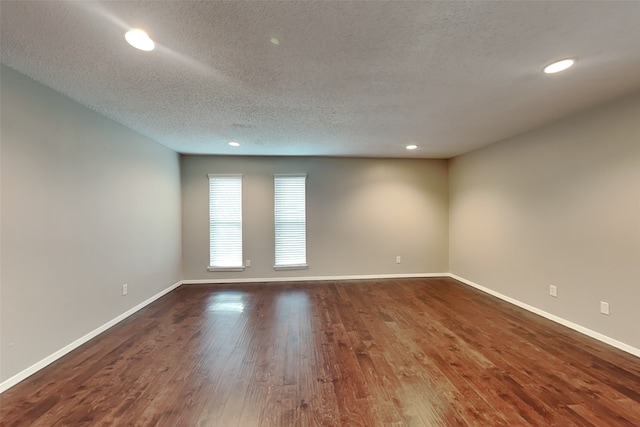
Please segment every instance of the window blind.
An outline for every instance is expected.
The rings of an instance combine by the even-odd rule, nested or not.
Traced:
[[[242,175],[209,175],[209,207],[210,229],[210,267],[233,268],[242,267],[243,262],[242,243]]]
[[[306,266],[306,193],[306,174],[302,175],[274,175],[275,212],[275,267],[285,267]]]

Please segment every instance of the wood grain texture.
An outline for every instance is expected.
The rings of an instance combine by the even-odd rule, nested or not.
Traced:
[[[366,426],[640,426],[640,364],[639,359],[447,278],[235,285],[199,285],[183,286],[9,390],[0,396],[0,426],[7,426]]]

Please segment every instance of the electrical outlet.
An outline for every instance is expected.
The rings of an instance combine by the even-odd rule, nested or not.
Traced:
[[[401,263],[401,256],[396,256],[396,263],[399,264]]]
[[[549,288],[549,294],[554,297],[557,297],[557,286],[553,285],[550,285]]]
[[[251,267],[251,260],[247,259],[245,263],[245,267]]]
[[[127,295],[128,291],[128,286],[127,284],[123,284],[122,287],[122,296]]]
[[[601,301],[600,304],[600,313],[605,315],[609,315],[610,314],[609,307],[609,303]]]

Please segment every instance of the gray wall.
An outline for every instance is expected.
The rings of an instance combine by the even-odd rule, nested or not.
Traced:
[[[450,163],[450,265],[452,273],[503,294],[640,349],[640,94],[636,94],[455,159]],[[599,301],[610,302],[611,316],[599,314]],[[549,284],[558,285],[558,298],[549,297]]]
[[[1,209],[1,307],[0,381],[9,378],[168,287],[181,279],[181,220],[179,170],[179,156],[170,150],[87,109],[59,94],[3,66],[1,70]],[[129,295],[121,297],[121,285],[129,284]]]
[[[184,279],[195,280],[230,278],[260,278],[425,273],[448,272],[448,182],[447,162],[443,160],[407,160],[334,158],[181,156],[183,210],[183,255]],[[209,263],[208,208],[208,173],[243,173],[244,258],[252,260],[252,266],[243,272],[206,272]],[[274,271],[273,176],[277,173],[307,173],[307,252],[308,270]],[[395,264],[396,255],[402,256],[402,264]]]

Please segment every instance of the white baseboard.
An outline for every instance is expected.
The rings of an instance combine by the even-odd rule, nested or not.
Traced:
[[[549,313],[537,308],[497,292],[454,274],[449,273],[448,276],[454,279],[500,299],[562,325],[588,336],[638,357],[640,357],[640,349],[634,347],[582,326],[555,315]]]
[[[296,282],[319,281],[355,280],[360,280],[407,278],[449,277],[450,273],[412,273],[408,274],[388,274],[366,275],[329,276],[290,277],[266,278],[239,278],[183,280],[182,284],[188,285],[197,284],[254,283],[281,282]]]
[[[183,283],[180,281],[170,286],[164,290],[144,301],[108,322],[50,355],[1,383],[0,384],[0,394],[65,355],[120,322],[151,303],[180,286]]]

